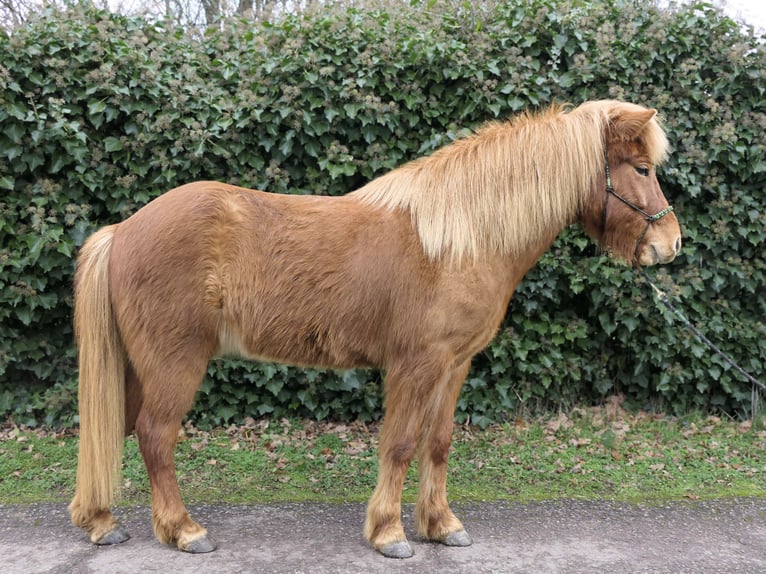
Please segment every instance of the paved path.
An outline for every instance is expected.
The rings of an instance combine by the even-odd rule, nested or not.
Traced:
[[[420,540],[413,532],[412,506],[405,507],[405,526],[416,554],[408,560],[386,559],[371,550],[361,535],[364,505],[288,504],[257,506],[205,506],[191,508],[193,516],[206,525],[220,546],[214,554],[188,555],[157,543],[152,536],[148,507],[122,509],[118,512],[134,538],[119,546],[98,548],[89,544],[84,534],[70,525],[65,505],[0,506],[0,573],[161,573],[165,574],[242,573],[440,573],[696,573],[766,573],[766,499],[735,499],[710,502],[677,502],[658,505],[603,502],[561,501],[533,503],[492,503],[453,505],[476,542],[470,548],[449,548]]]

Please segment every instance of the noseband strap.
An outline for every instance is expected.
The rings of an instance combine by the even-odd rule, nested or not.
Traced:
[[[659,220],[666,215],[674,211],[673,206],[669,206],[663,209],[654,215],[650,214],[616,192],[612,185],[608,156],[605,151],[606,196],[602,216],[602,225],[603,233],[606,234],[606,228],[607,210],[610,196],[613,196],[627,206],[643,215],[647,223],[643,231],[637,240],[634,252],[634,260],[637,264],[639,247],[645,236],[651,224]]]

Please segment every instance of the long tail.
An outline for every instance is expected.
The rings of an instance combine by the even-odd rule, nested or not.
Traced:
[[[109,287],[109,256],[116,226],[107,226],[90,237],[81,250],[75,282],[75,334],[79,352],[79,388],[80,442],[75,496],[69,508],[75,524],[87,529],[94,516],[110,508],[120,481],[125,422],[125,351],[112,311]]]

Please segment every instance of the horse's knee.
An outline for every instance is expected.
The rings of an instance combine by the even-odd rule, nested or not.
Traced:
[[[385,447],[382,453],[383,458],[388,462],[398,465],[409,465],[415,454],[417,444],[415,440],[405,440],[401,441],[397,441],[392,444]]]
[[[451,434],[444,434],[433,437],[424,444],[424,452],[420,455],[428,458],[426,461],[437,467],[446,467],[448,460],[451,443]]]

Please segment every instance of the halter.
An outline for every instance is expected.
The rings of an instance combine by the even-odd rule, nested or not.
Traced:
[[[605,151],[606,196],[606,199],[603,210],[602,217],[602,228],[606,233],[606,223],[608,203],[610,195],[614,197],[629,207],[643,215],[647,222],[643,231],[637,240],[633,259],[637,264],[639,247],[647,232],[651,224],[659,220],[666,215],[674,211],[673,206],[668,206],[657,213],[653,215],[648,213],[630,201],[618,194],[612,186],[608,157]]]

